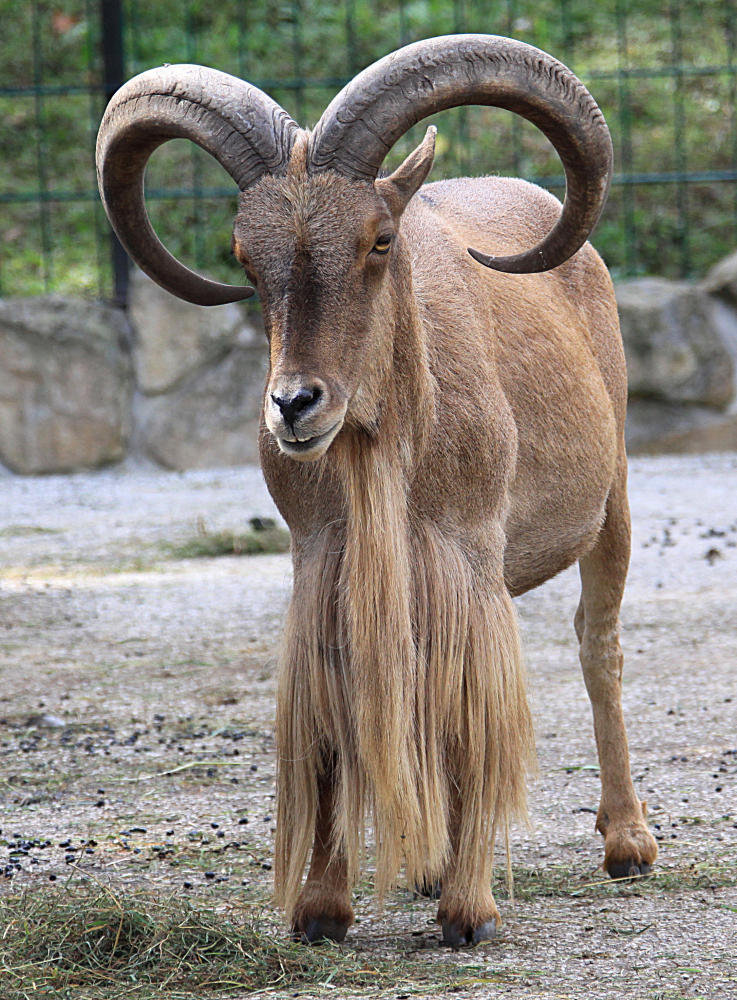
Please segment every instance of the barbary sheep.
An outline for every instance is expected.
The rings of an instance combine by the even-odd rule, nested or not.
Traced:
[[[377,891],[381,897],[404,868],[410,884],[442,885],[438,915],[445,941],[454,946],[490,938],[500,921],[489,878],[494,841],[526,807],[526,774],[535,752],[512,599],[579,561],[583,595],[574,621],[592,710],[603,786],[596,825],[605,838],[604,866],[612,877],[646,873],[658,853],[631,779],[621,700],[620,608],[630,549],[624,435],[626,375],[614,295],[605,265],[586,241],[604,206],[611,172],[611,141],[602,114],[581,81],[552,57],[526,44],[496,36],[456,34],[406,45],[363,71],[335,97],[312,132],[304,131],[263,91],[219,71],[194,65],[170,65],[137,75],[112,98],[99,131],[99,185],[110,220],[133,259],[159,284],[184,300],[209,305],[246,298],[254,288],[219,284],[186,268],[165,251],[147,219],[142,179],[149,154],[168,138],[187,137],[215,156],[240,187],[232,250],[260,295],[270,359],[260,436],[261,463],[270,492],[291,529],[294,584],[281,663],[277,708],[278,790],[275,886],[294,933],[305,941],[342,940],[353,919],[350,894],[358,871],[366,825],[373,824]],[[408,128],[433,113],[469,103],[512,109],[538,126],[558,150],[568,179],[565,203],[521,180],[490,177],[422,184],[433,162],[435,129],[388,177],[379,174],[385,155]]]

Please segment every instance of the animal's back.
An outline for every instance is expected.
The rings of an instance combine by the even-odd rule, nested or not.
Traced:
[[[419,300],[427,305],[428,333],[439,368],[446,366],[448,356],[462,355],[467,365],[490,364],[513,414],[517,437],[516,468],[510,491],[506,531],[505,576],[514,594],[535,586],[574,562],[593,544],[599,529],[616,462],[623,459],[623,433],[626,404],[626,374],[613,288],[605,266],[589,243],[555,271],[520,276],[482,269],[467,253],[468,246],[498,255],[518,252],[536,243],[553,226],[560,213],[560,201],[541,189],[518,179],[481,178],[435,182],[420,189],[406,231],[413,250],[413,279]],[[446,282],[452,266],[454,286]]]

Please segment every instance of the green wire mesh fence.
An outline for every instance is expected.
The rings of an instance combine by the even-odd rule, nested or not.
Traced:
[[[506,34],[540,46],[566,62],[588,85],[608,118],[617,155],[610,203],[593,239],[616,276],[650,273],[674,277],[700,274],[737,245],[737,0],[602,0],[218,0],[33,0],[23,3],[0,0],[3,28],[0,44],[0,296],[53,292],[125,298],[125,284],[95,187],[93,155],[95,133],[108,96],[121,80],[161,62],[201,62],[238,75],[264,88],[302,124],[313,125],[333,95],[356,71],[400,45],[429,35],[467,31]],[[181,139],[155,153],[146,178],[152,220],[170,249],[184,260],[223,280],[235,280],[229,232],[236,203],[233,182],[212,159]],[[438,152],[432,178],[489,172],[526,177],[563,194],[563,172],[549,144],[534,128],[507,112],[468,107],[439,115]],[[413,129],[390,154],[388,165],[397,162],[420,138],[425,125]]]

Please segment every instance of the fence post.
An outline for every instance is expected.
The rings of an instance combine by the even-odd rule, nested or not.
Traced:
[[[125,80],[125,56],[124,49],[122,0],[100,0],[101,42],[103,61],[103,82],[106,104]],[[128,301],[129,269],[128,256],[114,232],[110,230],[110,247],[113,276],[113,286],[114,302],[125,309]]]

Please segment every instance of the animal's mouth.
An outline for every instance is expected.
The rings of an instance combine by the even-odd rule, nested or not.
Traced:
[[[279,447],[284,454],[297,459],[315,459],[321,456],[327,449],[342,426],[344,420],[340,419],[325,432],[308,438],[291,440],[277,435],[277,440]]]

